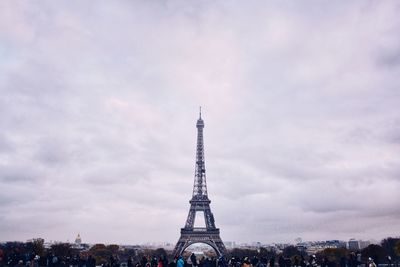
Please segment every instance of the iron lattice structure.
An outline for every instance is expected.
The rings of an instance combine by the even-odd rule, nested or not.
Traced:
[[[213,213],[211,212],[210,205],[211,201],[209,200],[207,192],[205,164],[203,134],[204,122],[201,117],[201,109],[200,111],[200,115],[196,125],[197,129],[197,136],[196,159],[193,193],[191,200],[189,201],[190,207],[186,223],[184,228],[181,228],[181,234],[173,252],[174,257],[175,256],[181,255],[186,248],[192,244],[197,243],[204,243],[209,245],[216,251],[217,255],[225,254],[226,250],[225,246],[220,237],[220,232],[218,228],[216,228]],[[197,212],[204,212],[205,227],[194,227]]]

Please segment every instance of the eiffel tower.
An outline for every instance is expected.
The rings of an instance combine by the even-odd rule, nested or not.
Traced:
[[[182,254],[185,249],[192,244],[197,243],[205,243],[212,247],[218,255],[225,254],[226,249],[220,237],[220,233],[219,228],[216,228],[213,213],[211,212],[210,205],[211,202],[208,197],[207,190],[204,154],[203,135],[204,122],[201,117],[201,107],[199,117],[196,124],[197,130],[197,139],[196,160],[193,193],[190,203],[190,208],[186,223],[184,228],[181,228],[181,235],[177,243],[173,252],[174,257]],[[205,226],[207,227],[194,227],[197,212],[201,212],[204,214]]]

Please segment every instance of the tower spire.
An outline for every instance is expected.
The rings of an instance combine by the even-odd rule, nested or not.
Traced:
[[[206,179],[205,166],[204,151],[203,130],[204,126],[204,122],[201,117],[201,106],[200,109],[199,118],[196,123],[197,131],[197,138],[196,155],[195,176],[194,181],[193,194],[192,199],[207,199],[207,192]]]
[[[201,105],[199,108],[199,117],[201,120]]]

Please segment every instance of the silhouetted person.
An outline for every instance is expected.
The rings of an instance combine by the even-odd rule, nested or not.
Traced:
[[[213,257],[211,257],[211,266],[214,266],[212,267],[216,266],[217,262],[217,261],[218,260]]]
[[[198,267],[204,267],[204,265],[205,257],[203,256],[199,261]]]
[[[346,267],[347,263],[346,265],[346,257],[342,256],[340,259],[340,267]]]
[[[204,263],[204,267],[211,267],[211,262],[209,258],[207,258],[209,257],[205,258]]]
[[[286,258],[284,259],[285,261],[285,266],[287,267],[291,267],[292,265],[291,259],[290,258]]]
[[[321,266],[322,267],[328,267],[328,260],[326,256],[323,258],[323,260]]]
[[[279,266],[280,267],[285,267],[285,261],[283,256],[281,255],[279,258],[278,262]]]
[[[301,255],[300,264],[301,267],[306,267],[307,263],[306,265],[306,261],[303,255]]]
[[[96,265],[96,260],[90,255],[89,254],[87,261],[86,267],[95,267]]]
[[[168,264],[168,267],[176,267],[177,263],[177,257],[173,257],[175,258]]]
[[[268,267],[267,265],[268,261],[265,257],[261,257],[257,265],[257,267]]]
[[[157,257],[153,257],[151,260],[151,267],[157,267],[158,263],[157,259],[155,258]]]
[[[221,255],[218,260],[217,262],[217,266],[220,267],[227,267],[227,264],[225,259],[223,255]]]
[[[58,258],[56,255],[53,255],[51,262],[52,260],[52,266],[57,266],[58,264],[59,259]]]
[[[311,267],[315,267],[317,266],[316,257],[317,256],[313,255],[311,257],[310,255],[309,262],[309,266]]]
[[[15,267],[24,267],[23,262],[22,260],[19,260],[17,264],[16,263]]]
[[[166,256],[164,255],[160,257],[162,258],[161,259],[164,267],[167,267],[169,263],[168,264],[168,260]]]
[[[249,259],[247,258],[249,257],[245,257],[243,261],[243,262],[242,266],[245,267],[251,267],[251,263]]]
[[[185,263],[182,257],[183,256],[179,256],[178,258],[176,267],[184,267]]]
[[[275,265],[275,257],[272,256],[269,261],[269,263],[270,267],[274,267]]]
[[[358,252],[356,257],[357,259],[357,266],[361,267],[362,261],[362,256],[361,252]]]
[[[351,252],[350,255],[348,263],[350,267],[355,267],[357,266],[357,262],[355,253],[353,252]]]
[[[377,267],[373,259],[372,258],[368,258],[368,266],[366,267]]]
[[[391,256],[387,256],[388,267],[392,267],[392,261]]]
[[[146,266],[147,262],[147,258],[144,256],[143,256],[140,262],[141,266],[144,267]]]
[[[299,267],[299,260],[298,256],[295,256],[294,261],[294,265],[295,267]]]
[[[193,252],[190,257],[191,263],[192,261],[192,266],[196,267],[197,265],[197,261],[196,256]]]
[[[157,264],[157,267],[164,267],[164,264],[162,258],[160,257]]]
[[[251,263],[253,267],[257,265],[259,261],[259,260],[255,255],[252,259]]]

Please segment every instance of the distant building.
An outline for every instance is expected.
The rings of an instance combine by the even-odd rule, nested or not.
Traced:
[[[251,247],[260,248],[262,244],[261,243],[261,242],[256,241],[258,242],[253,242],[251,243]]]
[[[325,241],[312,241],[302,242],[297,244],[296,247],[300,252],[304,252],[308,254],[309,255],[315,254],[328,248],[345,248],[347,243],[347,242],[342,241],[338,240],[329,240]]]
[[[312,247],[309,247],[306,249],[306,253],[309,255],[313,255],[324,250],[324,248],[320,246],[310,246]]]
[[[304,252],[306,253],[308,246],[307,248],[307,244],[303,243],[298,243],[296,246],[296,247],[298,250],[299,251],[303,253]]]
[[[83,243],[82,242],[79,232],[75,240],[75,245],[79,246]]]
[[[327,241],[326,242],[326,247],[331,248],[346,248],[346,242],[338,240],[329,240]]]
[[[354,251],[360,250],[360,244],[359,240],[351,239],[348,242],[348,249]]]
[[[86,249],[84,248],[88,246],[84,244],[83,245],[82,240],[80,235],[79,232],[75,240],[75,241],[72,245],[73,248],[81,250]]]
[[[235,242],[231,241],[225,241],[224,243],[226,247],[227,248],[232,249],[236,247],[236,246]]]

